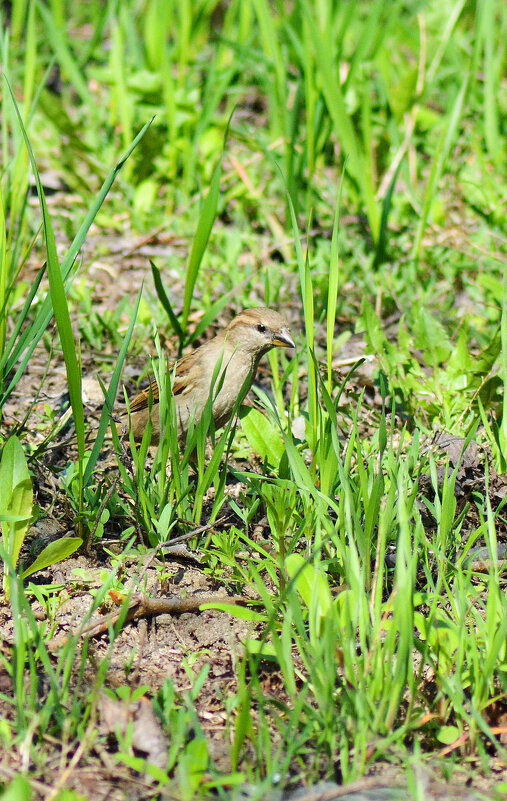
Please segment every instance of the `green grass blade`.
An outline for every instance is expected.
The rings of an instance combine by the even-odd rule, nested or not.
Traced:
[[[50,216],[48,210],[43,189],[32,148],[11,88],[8,83],[20,126],[29,156],[36,183],[43,221],[43,227],[46,244],[47,264],[51,301],[54,311],[66,367],[70,402],[72,406],[78,446],[79,460],[84,457],[84,414],[81,390],[81,371],[74,339],[63,279],[56,249],[56,244]]]
[[[111,417],[123,365],[127,354],[134,328],[142,295],[142,289],[141,287],[128,329],[121,347],[115,367],[110,381],[100,419],[98,432],[84,473],[83,482],[85,488],[88,484],[100,453]]]
[[[382,206],[382,214],[373,267],[375,269],[382,265],[387,258],[388,224],[389,215],[393,194],[401,164],[400,162],[391,181],[387,192],[384,198]]]
[[[330,395],[332,391],[332,371],[333,345],[338,293],[340,268],[339,255],[339,224],[342,188],[343,184],[343,173],[336,205],[333,228],[330,257],[329,280],[327,304],[326,343],[327,365],[328,391]]]
[[[432,202],[435,197],[446,159],[456,135],[469,82],[469,73],[467,73],[458,92],[447,121],[444,125],[440,146],[436,153],[426,189],[421,215],[412,252],[412,259],[417,262],[419,258],[423,237],[430,212]]]
[[[498,53],[495,38],[495,6],[493,2],[484,2],[479,5],[477,12],[481,17],[481,27],[483,31],[484,53],[484,119],[485,139],[490,156],[498,165],[502,152],[502,142],[498,114],[499,103],[498,98],[500,91],[500,84],[502,73],[502,60]]]
[[[310,32],[315,56],[315,65],[320,78],[323,93],[335,133],[342,148],[348,171],[359,187],[374,239],[377,240],[379,227],[379,215],[374,193],[363,147],[350,118],[338,74],[338,67],[333,61],[331,53],[335,52],[330,39],[332,32],[328,27],[324,32],[319,28],[311,4],[306,0],[300,0]]]
[[[91,110],[94,106],[94,102],[89,92],[88,87],[81,70],[69,47],[64,31],[58,27],[53,16],[49,10],[41,0],[37,0],[37,8],[45,27],[47,35],[61,69],[65,72],[83,103]]]
[[[152,260],[150,262],[155,288],[159,299],[168,317],[173,330],[180,342],[180,347],[184,338],[184,333],[173,309],[164,287],[161,277],[160,271],[156,266]]]
[[[195,285],[202,260],[216,216],[220,187],[222,161],[221,157],[213,172],[209,191],[202,208],[192,246],[187,266],[184,298],[182,314],[182,330],[186,329],[189,314]]]
[[[0,360],[0,366],[6,374],[11,372],[23,353],[23,358],[7,388],[0,399],[0,405],[3,405],[15,387],[38,343],[46,330],[53,313],[51,297],[49,293],[42,304],[39,312],[33,323],[25,329],[4,364]],[[109,173],[77,232],[71,245],[62,261],[61,267],[62,277],[65,283],[67,283],[71,269],[87,235],[88,231],[94,220],[118,174],[150,126],[153,120],[149,120],[143,127],[133,141],[131,145],[118,161]]]
[[[6,315],[8,275],[9,270],[8,266],[6,248],[6,232],[4,208],[0,185],[0,356],[3,356],[5,348],[6,334],[7,315]],[[3,385],[3,375],[0,371],[0,380]]]

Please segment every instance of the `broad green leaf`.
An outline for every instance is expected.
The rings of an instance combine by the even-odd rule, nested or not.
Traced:
[[[265,460],[274,467],[278,467],[284,452],[285,448],[282,436],[280,430],[274,427],[272,423],[268,420],[266,416],[256,409],[251,408],[243,415],[241,415],[241,423],[242,429],[251,447]]]
[[[316,645],[323,632],[323,622],[327,619],[332,620],[332,616],[336,616],[326,575],[322,571],[315,568],[313,564],[309,563],[299,554],[290,554],[285,561],[285,567],[290,578],[295,578],[296,587],[309,611],[309,627],[310,641]]]
[[[438,741],[442,743],[447,745],[451,744],[457,740],[460,736],[460,732],[458,728],[454,726],[441,726],[436,735]]]
[[[24,515],[4,513],[0,512],[0,522],[16,523],[21,521],[26,520],[26,516]]]
[[[32,512],[33,490],[30,475],[17,483],[13,489],[10,507],[10,510],[13,516],[18,518],[18,522],[30,520]]]
[[[207,743],[203,738],[198,738],[190,741],[183,752],[180,757],[177,773],[177,778],[182,801],[189,801],[194,798],[197,790],[203,779],[209,761]]]
[[[13,436],[6,443],[3,450],[0,466],[0,514],[3,518],[2,527],[4,545],[10,556],[14,565],[16,564],[32,514],[33,494],[32,484],[23,449],[17,437]]]
[[[319,616],[325,616],[329,611],[332,605],[332,600],[328,582],[324,573],[318,570],[310,563],[305,563],[306,560],[299,554],[291,554],[286,557],[285,566],[288,574],[291,579],[297,576],[295,583],[297,589],[309,609],[315,608],[317,603]]]
[[[233,616],[241,619],[253,621],[266,621],[266,614],[259,613],[249,608],[227,603],[214,603],[206,604],[204,603],[199,607],[201,611],[212,609],[227,612]]]
[[[12,435],[7,441],[2,451],[0,467],[0,511],[6,511],[11,507],[13,491],[16,486],[25,480],[30,478],[23,449],[17,437]]]
[[[19,775],[15,777],[4,791],[0,797],[2,801],[30,801],[31,797],[31,787],[29,782],[25,776]]]
[[[276,659],[278,658],[276,649],[272,644],[261,640],[248,639],[244,643],[245,648],[249,654],[261,656],[266,659]]]
[[[116,760],[116,761],[129,767],[133,770],[141,774],[145,773],[150,776],[158,782],[165,785],[168,781],[167,774],[157,766],[151,763],[145,758],[132,755],[124,751],[114,755]]]
[[[32,564],[23,573],[23,580],[35,572],[58,562],[62,561],[76,551],[82,544],[82,539],[75,537],[68,537],[66,538],[61,538],[51,543],[43,550]]]
[[[88,801],[83,795],[79,794],[72,790],[66,788],[59,793],[55,799],[55,801]]]

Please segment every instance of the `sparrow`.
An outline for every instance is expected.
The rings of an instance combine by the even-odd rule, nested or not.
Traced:
[[[198,423],[209,397],[215,368],[220,361],[219,371],[213,390],[214,396],[212,404],[215,428],[223,427],[231,417],[237,400],[242,390],[246,393],[253,383],[259,362],[268,351],[275,347],[293,348],[295,345],[286,322],[277,311],[263,307],[243,310],[215,337],[180,359],[176,364],[172,391],[175,399],[179,442],[184,442],[191,416]],[[151,412],[152,429],[151,444],[156,446],[160,440],[159,389],[155,380],[129,403],[129,419],[117,424],[118,433],[125,436],[130,426],[135,441],[141,441]]]

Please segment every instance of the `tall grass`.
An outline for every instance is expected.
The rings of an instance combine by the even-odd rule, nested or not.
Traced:
[[[417,18],[400,16],[400,5],[379,0],[367,6],[356,1],[344,7],[332,2],[316,3],[299,0],[291,8],[282,3],[271,6],[263,0],[230,3],[225,11],[217,3],[177,5],[169,0],[147,0],[140,16],[135,3],[109,4],[100,15],[95,7],[89,11],[96,34],[91,43],[70,39],[54,10],[42,3],[15,4],[13,23],[27,13],[25,52],[25,103],[29,103],[38,64],[34,54],[44,32],[46,43],[40,54],[58,64],[64,80],[90,114],[86,142],[96,150],[100,109],[90,93],[90,81],[100,80],[109,103],[105,146],[110,149],[110,132],[118,131],[124,149],[150,113],[157,115],[154,126],[143,147],[142,175],[136,177],[136,159],[131,162],[133,184],[150,177],[161,190],[165,180],[178,181],[184,193],[192,192],[211,177],[210,165],[219,157],[221,133],[234,106],[241,106],[252,91],[267,98],[268,129],[248,130],[241,123],[233,123],[233,135],[249,139],[258,148],[280,140],[282,166],[298,218],[301,212],[308,214],[319,200],[319,173],[327,163],[344,172],[351,184],[347,192],[366,216],[373,241],[379,243],[382,213],[381,197],[400,163],[416,211],[421,206],[420,227],[413,253],[418,258],[422,233],[428,223],[428,202],[461,128],[464,91],[477,92],[477,70],[484,65],[483,106],[484,139],[491,157],[497,164],[501,153],[498,121],[493,102],[500,75],[501,51],[494,47],[496,11],[495,2],[481,5],[472,19],[461,1]],[[445,132],[424,197],[420,185],[425,172],[424,149],[418,130],[440,98],[444,101],[438,127]],[[467,57],[457,43],[471,22],[472,58]],[[191,76],[206,58],[205,80],[196,83]],[[395,47],[399,37],[405,37],[409,50],[406,59]],[[108,55],[98,47],[102,36],[110,40]],[[163,191],[171,208],[174,203],[173,191]],[[419,43],[411,34],[414,28],[420,27]],[[80,12],[76,21],[82,25],[86,12]],[[337,156],[328,161],[331,150],[336,148]]]
[[[8,85],[35,179],[41,209],[42,227],[46,250],[46,262],[49,281],[49,291],[34,321],[21,330],[27,318],[31,301],[37,291],[42,272],[38,276],[19,316],[16,326],[7,346],[5,342],[5,330],[9,300],[5,290],[6,256],[5,243],[2,249],[2,277],[3,292],[2,315],[3,347],[0,367],[7,376],[20,359],[14,375],[2,397],[2,405],[15,387],[46,328],[54,312],[67,373],[67,379],[77,441],[78,456],[77,463],[77,516],[78,534],[83,535],[83,494],[85,479],[89,480],[100,451],[109,421],[123,362],[119,360],[108,392],[100,426],[94,449],[85,469],[85,425],[81,386],[81,367],[78,347],[74,340],[66,292],[73,265],[88,231],[118,172],[135,148],[149,126],[148,122],[138,135],[125,155],[111,172],[74,240],[61,265],[58,258],[53,228],[33,151],[10,85]],[[121,357],[125,358],[133,327],[133,321]]]

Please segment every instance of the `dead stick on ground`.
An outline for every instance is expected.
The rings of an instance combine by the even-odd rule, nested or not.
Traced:
[[[227,521],[227,515],[212,523],[200,526],[180,536],[171,539],[165,542],[159,543],[149,554],[148,558],[143,566],[143,570],[146,571],[158,556],[160,551],[165,551],[166,555],[177,558],[186,555],[181,553],[177,548],[179,546],[196,536],[197,536],[218,526]]]
[[[174,615],[191,612],[199,612],[202,605],[222,603],[237,604],[245,603],[247,599],[241,596],[207,595],[192,596],[184,599],[178,598],[150,598],[142,594],[131,596],[128,602],[128,608],[123,622],[125,623],[139,618],[164,614],[170,614]],[[94,637],[106,632],[117,623],[123,613],[123,608],[98,620],[93,621],[81,631],[77,630],[70,634],[55,637],[48,641],[47,646],[50,650],[56,650],[67,642],[68,636]]]

